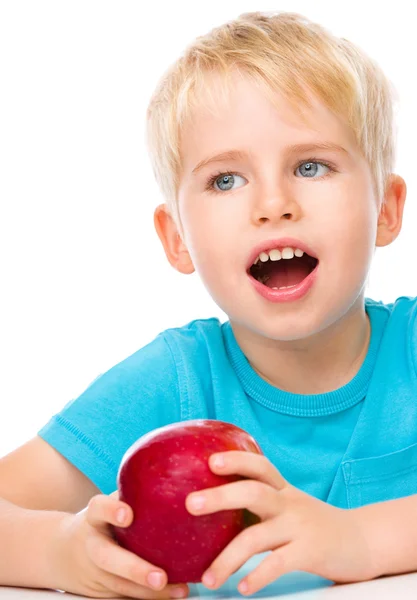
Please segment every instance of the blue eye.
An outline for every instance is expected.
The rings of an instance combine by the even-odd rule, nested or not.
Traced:
[[[245,178],[237,173],[220,171],[211,176],[207,182],[205,188],[209,193],[218,193],[232,191],[244,186],[247,182]],[[297,166],[295,173],[298,178],[324,179],[329,175],[338,170],[328,162],[311,159],[307,161],[304,161]],[[297,175],[297,171],[301,173],[301,175]],[[324,172],[320,172],[320,169],[324,170]],[[239,184],[239,180],[241,180],[240,186]]]
[[[296,168],[296,174],[299,169],[302,174],[302,178],[314,178],[319,170],[319,167],[324,167],[328,171],[325,173],[319,174],[319,176],[327,175],[326,174],[333,169],[328,164],[315,161],[308,162],[303,162]]]
[[[226,192],[235,189],[244,185],[246,180],[241,176],[235,173],[227,172],[225,173],[221,172],[212,176],[207,183],[206,190],[212,192]],[[234,187],[234,184],[238,182],[239,179],[243,181],[242,184]]]
[[[235,180],[234,175],[224,175],[215,180],[214,184],[218,186],[222,191],[227,191],[231,189],[232,189]]]

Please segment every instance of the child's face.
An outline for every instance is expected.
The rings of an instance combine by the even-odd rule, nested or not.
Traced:
[[[236,77],[229,105],[216,103],[213,113],[202,107],[196,110],[193,119],[186,124],[181,141],[182,170],[179,188],[179,208],[183,229],[183,237],[194,266],[215,302],[234,322],[271,339],[292,340],[304,338],[322,330],[338,320],[363,296],[365,283],[375,247],[379,205],[375,196],[369,167],[356,145],[352,132],[321,104],[316,103],[307,127],[283,98],[279,112],[263,94],[246,79]],[[270,303],[256,292],[246,272],[248,260],[255,246],[264,241],[288,236],[304,241],[319,259],[318,275],[314,285],[306,296],[296,301],[281,303]],[[295,144],[329,143],[341,146],[348,152],[318,149],[290,152],[289,148]],[[240,158],[212,162],[193,173],[197,165],[205,159],[230,150],[238,150],[246,155]],[[315,175],[311,178],[302,167],[305,163],[322,161],[332,164],[334,173],[320,164],[314,165]],[[236,173],[231,190],[222,181],[220,175],[226,172]],[[211,177],[217,177],[217,183],[208,188]]]

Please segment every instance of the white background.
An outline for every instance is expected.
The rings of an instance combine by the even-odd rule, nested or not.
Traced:
[[[0,0],[0,263],[1,267],[0,342],[0,456],[26,441],[71,398],[78,396],[95,377],[137,350],[165,328],[183,325],[195,318],[216,316],[225,321],[225,315],[216,307],[196,275],[180,276],[167,262],[152,224],[153,208],[163,201],[154,181],[144,142],[145,108],[158,79],[194,37],[245,11],[278,9],[299,12],[355,42],[376,58],[397,87],[401,101],[396,171],[407,180],[408,191],[403,230],[393,245],[377,250],[366,295],[389,303],[402,295],[417,295],[414,240],[417,220],[416,187],[417,90],[414,58],[417,54],[417,37],[408,0],[393,2],[268,1],[163,2],[72,0],[32,1]]]

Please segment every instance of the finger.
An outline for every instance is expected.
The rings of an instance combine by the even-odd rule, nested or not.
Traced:
[[[125,527],[129,526],[133,519],[133,511],[129,505],[113,497],[99,494],[93,497],[89,502],[86,512],[86,517],[87,521],[91,526],[102,530],[107,529],[108,524]]]
[[[161,590],[167,585],[167,575],[164,570],[157,567],[133,553],[121,547],[113,540],[99,535],[91,536],[86,540],[86,548],[88,556],[99,569],[150,589]]]
[[[203,490],[189,494],[186,499],[186,507],[189,512],[194,515],[209,514],[222,510],[239,509],[247,509],[264,520],[275,516],[281,512],[283,508],[283,500],[278,491],[269,485],[253,480],[241,480],[235,482],[211,488],[207,488]]]
[[[136,598],[144,600],[153,599],[186,598],[189,593],[189,587],[185,584],[172,584],[168,585],[159,591],[150,590],[144,586],[138,585],[126,579],[108,573],[104,572],[100,578],[102,583],[111,593],[109,597],[114,598],[115,594],[119,597],[123,597]]]
[[[210,468],[217,474],[238,474],[251,479],[257,480],[266,484],[270,485],[276,489],[280,490],[289,485],[273,464],[263,455],[256,454],[252,452],[236,451],[229,451],[222,453],[217,453],[210,456],[209,461]],[[223,467],[216,464],[219,458],[224,462]]]
[[[251,572],[238,584],[238,591],[245,595],[251,595],[273,582],[284,574],[297,570],[303,570],[304,560],[300,546],[295,542],[291,542],[275,550],[271,553]]]
[[[202,583],[211,589],[215,589],[223,585],[230,576],[244,565],[253,555],[271,550],[289,542],[292,538],[289,532],[285,532],[285,527],[280,525],[284,522],[281,516],[274,519],[265,521],[262,523],[246,529],[236,536],[216,558],[210,566],[208,570],[203,574]]]

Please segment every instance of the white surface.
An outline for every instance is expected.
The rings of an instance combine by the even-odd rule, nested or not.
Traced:
[[[237,590],[237,586],[241,579],[258,565],[268,553],[263,553],[253,557],[238,571],[229,578],[224,585],[217,590],[211,591],[201,585],[190,585],[190,594],[188,598],[204,597],[210,600],[228,598],[241,600],[246,597],[255,598],[286,598],[290,600],[415,600],[417,596],[417,573],[388,577],[384,577],[370,581],[348,584],[335,584],[330,581],[309,573],[297,571],[284,575],[255,594],[248,596],[242,596]],[[0,600],[57,600],[61,597],[57,591],[31,590],[19,588],[0,587]],[[81,599],[82,597],[66,593],[65,598]]]
[[[294,600],[415,600],[417,596],[417,573],[382,578],[370,581],[351,584],[335,585],[322,579],[306,573],[295,572],[284,576],[274,583],[255,594],[250,598],[286,598]],[[57,600],[62,597],[59,592],[51,591],[4,587],[0,589],[0,600]],[[242,600],[243,596],[238,593],[235,586],[223,586],[220,591],[203,593],[204,595],[213,598],[234,598]],[[189,598],[203,596],[192,586]],[[66,598],[82,599],[86,597],[70,594],[65,594]]]

